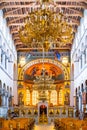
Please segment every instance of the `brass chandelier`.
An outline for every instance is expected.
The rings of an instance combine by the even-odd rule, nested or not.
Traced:
[[[38,99],[38,100],[43,101],[47,101],[48,99],[47,93],[45,92],[55,90],[55,85],[53,85],[54,83],[54,79],[53,81],[52,76],[46,74],[46,69],[44,68],[42,68],[42,75],[37,76],[36,79],[37,80],[34,80],[33,90],[37,90],[39,92]]]
[[[33,90],[37,90],[39,92],[38,99],[38,100],[43,101],[47,101],[48,99],[48,97],[46,91],[56,90],[55,89],[55,85],[52,84],[54,84],[54,80],[52,79],[52,75],[50,75],[48,74],[46,69],[44,65],[44,47],[43,49],[43,62],[41,71],[41,75],[36,76],[36,79],[34,81]]]
[[[19,35],[20,39],[23,43],[29,47],[44,47],[46,51],[47,50],[49,49],[51,44],[57,44],[59,46],[65,45],[69,43],[72,43],[73,35],[73,30],[71,24],[67,22],[67,19],[62,12],[63,11],[57,10],[58,9],[54,8],[55,9],[49,8],[49,6],[44,3],[46,2],[42,2],[40,8],[36,10],[32,10],[31,13],[30,12],[26,18],[24,26],[22,26],[19,30]]]

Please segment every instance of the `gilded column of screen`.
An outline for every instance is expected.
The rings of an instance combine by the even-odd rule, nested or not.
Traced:
[[[49,91],[49,105],[51,102],[51,91]]]
[[[57,90],[57,105],[59,105],[59,90]]]

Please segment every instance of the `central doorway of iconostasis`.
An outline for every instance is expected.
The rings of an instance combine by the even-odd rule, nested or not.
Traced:
[[[47,116],[47,109],[46,105],[41,105],[40,108],[40,116],[44,115],[43,114]]]
[[[39,102],[38,105],[38,122],[40,123],[44,123],[42,124],[47,123],[48,123],[48,103],[46,102]]]

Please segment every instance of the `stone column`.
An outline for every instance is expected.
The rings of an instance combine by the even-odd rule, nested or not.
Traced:
[[[87,110],[87,98],[86,98],[86,101],[85,108],[83,108]],[[86,96],[87,97],[87,91],[87,87],[85,88],[86,94]]]
[[[79,111],[81,107],[81,93],[80,91],[78,95],[79,97]]]
[[[85,61],[85,55],[83,50],[82,55],[82,67],[84,67]]]
[[[76,96],[74,96],[74,105],[76,108]]]
[[[2,98],[2,106],[5,106],[5,95],[3,93]]]
[[[9,93],[5,92],[5,105],[7,108],[8,100],[8,94]]]
[[[87,47],[86,49],[86,64],[87,62]]]
[[[0,65],[1,63],[1,47],[0,49]]]
[[[81,59],[79,57],[79,66],[78,64],[79,69],[79,73],[80,73],[81,67]]]

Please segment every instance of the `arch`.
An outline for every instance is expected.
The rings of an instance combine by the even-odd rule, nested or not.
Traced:
[[[2,81],[0,79],[0,88],[2,88]]]
[[[85,89],[87,93],[87,80],[85,80]]]
[[[9,49],[6,50],[6,51],[9,56]]]
[[[81,49],[84,48],[84,44],[86,44],[82,42]]]
[[[83,93],[84,89],[84,86],[82,82],[81,86],[81,90]]]
[[[6,45],[4,41],[3,46],[3,48],[6,48]]]
[[[77,96],[77,89],[76,87],[75,93]]]
[[[85,48],[87,45],[87,34],[85,37]]]
[[[10,94],[12,94],[12,88],[10,86]]]
[[[66,80],[70,80],[69,72],[67,68],[66,69],[66,65],[65,67],[61,62],[55,60],[49,59],[44,59],[44,63],[49,63],[59,67],[62,71],[64,75],[64,79]],[[22,67],[19,73],[18,78],[19,80],[23,80],[24,73],[27,69],[33,65],[40,63],[43,63],[43,59],[37,59],[32,61],[31,61],[27,63],[27,64]]]
[[[80,85],[78,88],[78,94],[80,91]]]
[[[85,84],[87,87],[87,80],[85,80]]]
[[[2,85],[2,81],[0,79],[0,91],[1,93]],[[2,106],[2,98],[0,94],[0,106]]]
[[[4,83],[3,85],[3,89],[6,90],[6,84]]]
[[[0,46],[2,46],[2,38],[0,34]]]
[[[12,61],[12,55],[10,53],[10,61]]]
[[[9,93],[9,86],[7,86],[7,90]]]

